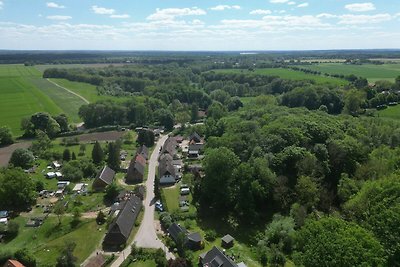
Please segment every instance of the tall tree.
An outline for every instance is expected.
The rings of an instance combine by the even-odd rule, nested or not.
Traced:
[[[95,143],[92,152],[92,159],[95,164],[100,164],[104,159],[104,152],[99,142],[95,141],[97,142]]]
[[[199,108],[198,104],[197,103],[193,103],[191,106],[191,123],[195,123],[199,118],[198,114]]]
[[[118,171],[120,168],[120,162],[121,164],[120,155],[120,148],[118,144],[114,142],[108,144],[108,156],[107,163],[109,167],[115,171]]]
[[[12,154],[10,160],[10,164],[11,164],[15,167],[20,167],[26,169],[32,167],[34,163],[35,158],[31,151],[28,150],[23,148],[17,148]]]
[[[7,169],[0,171],[0,209],[13,210],[23,210],[31,206],[35,202],[36,196],[35,189],[35,185],[30,177],[20,169]]]
[[[326,217],[319,220],[310,220],[300,229],[296,235],[296,243],[295,263],[306,267],[310,266],[387,266],[385,254],[383,247],[375,238],[371,233],[354,223],[350,223],[338,218],[330,217]]]
[[[12,133],[9,127],[3,126],[4,127],[0,127],[0,146],[8,145],[13,143],[14,141],[12,134]]]
[[[70,161],[71,159],[71,153],[69,149],[65,149],[63,152],[63,160],[66,161]]]

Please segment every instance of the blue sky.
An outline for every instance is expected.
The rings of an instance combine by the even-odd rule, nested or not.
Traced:
[[[49,49],[62,50],[66,49],[115,50],[291,50],[338,49],[400,48],[400,9],[399,0],[352,1],[346,0],[229,0],[146,0],[142,1],[128,0],[105,1],[95,0],[0,0],[0,49]]]

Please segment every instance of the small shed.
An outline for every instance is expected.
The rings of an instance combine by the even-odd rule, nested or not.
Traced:
[[[222,247],[227,248],[231,248],[234,244],[234,238],[230,235],[229,234],[225,235],[221,240],[221,243]]]

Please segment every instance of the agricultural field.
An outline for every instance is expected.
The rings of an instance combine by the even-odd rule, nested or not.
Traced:
[[[20,123],[22,118],[32,115],[33,113],[42,111],[55,115],[63,113],[67,114],[73,122],[78,122],[78,108],[83,102],[81,99],[41,78],[41,73],[33,67],[28,67],[21,65],[0,65],[0,125],[5,125],[10,127],[14,135],[18,135],[22,134],[20,127]]]
[[[118,67],[121,66],[130,65],[128,64],[124,64],[120,63],[116,64],[107,64],[97,63],[99,64],[93,63],[95,64],[55,64],[51,65],[51,64],[40,65],[36,65],[35,67],[38,71],[43,72],[47,69],[52,68],[61,68],[65,69],[80,68],[102,68],[110,66]]]
[[[264,75],[277,76],[283,79],[300,80],[314,80],[316,83],[321,84],[330,83],[339,86],[346,85],[348,82],[344,80],[336,78],[322,76],[320,75],[307,74],[303,72],[289,69],[279,68],[266,68],[264,69],[257,69],[253,71],[236,69],[231,69],[215,70],[215,72],[232,73],[256,74],[260,75]]]
[[[301,67],[324,73],[348,75],[353,74],[362,77],[367,78],[370,83],[373,83],[379,80],[387,80],[393,82],[396,77],[400,75],[400,64],[392,64],[376,65],[372,64],[354,65],[349,65],[334,63],[322,63],[318,64],[309,66],[301,66]]]

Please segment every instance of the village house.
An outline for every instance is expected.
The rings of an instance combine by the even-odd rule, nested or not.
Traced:
[[[3,267],[25,267],[25,265],[24,265],[18,261],[16,260],[9,259],[5,264]]]
[[[189,137],[189,144],[194,144],[203,143],[203,141],[199,134],[195,132],[193,132]]]
[[[196,250],[201,249],[202,245],[202,239],[200,234],[196,232],[192,233],[189,233],[185,228],[178,224],[174,223],[168,228],[168,232],[170,236],[174,241],[175,243],[179,242],[179,239],[182,234],[184,237],[185,246],[192,250]]]
[[[139,155],[140,155],[146,160],[148,160],[149,156],[149,149],[144,145],[143,145],[138,149],[136,154]]]
[[[142,202],[139,198],[135,196],[131,196],[130,199],[126,200],[122,210],[120,210],[115,221],[111,224],[107,233],[104,239],[104,246],[110,246],[117,247],[125,244],[127,241],[142,207]]]
[[[205,267],[209,267],[213,266],[220,267],[238,267],[238,265],[218,248],[214,246],[211,250],[205,253],[200,255],[199,262],[200,260],[199,265]]]
[[[172,156],[168,154],[165,154],[161,156],[158,169],[159,171],[159,181],[160,185],[166,185],[175,184],[177,180],[176,172],[175,168],[173,164],[173,160]]]
[[[146,163],[146,159],[140,154],[137,154],[136,156],[131,162],[127,172],[126,178],[125,178],[127,183],[139,183],[143,182]]]
[[[108,185],[112,184],[113,181],[115,176],[115,171],[108,167],[109,166],[104,166],[102,170],[98,173],[94,181],[92,186],[93,190],[97,191],[101,191],[105,189]]]

